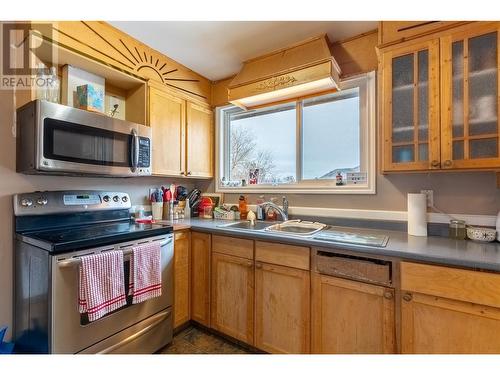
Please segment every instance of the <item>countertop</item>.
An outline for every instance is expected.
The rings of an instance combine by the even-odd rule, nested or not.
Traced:
[[[177,221],[163,221],[162,223],[173,225],[174,230],[189,229],[199,231],[259,240],[265,240],[313,247],[320,247],[326,250],[331,249],[347,250],[364,254],[378,255],[437,264],[494,271],[500,271],[500,242],[486,243],[475,242],[470,240],[454,240],[444,237],[431,236],[427,237],[410,236],[405,232],[381,230],[376,230],[348,227],[331,227],[332,229],[367,234],[382,234],[390,237],[386,247],[375,247],[326,241],[312,238],[278,234],[264,231],[250,231],[242,229],[226,228],[219,226],[231,223],[229,221],[193,218]]]

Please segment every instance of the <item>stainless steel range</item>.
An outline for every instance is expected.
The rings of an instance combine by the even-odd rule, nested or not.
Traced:
[[[127,193],[95,191],[53,191],[14,195],[14,207],[16,231],[15,250],[15,291],[14,336],[16,351],[28,353],[152,353],[169,343],[172,339],[173,268],[173,240],[172,227],[155,224],[137,224],[130,220],[130,199]],[[81,262],[80,256],[112,250],[120,250],[124,252],[125,285],[128,289],[129,267],[129,251],[133,245],[159,240],[161,247],[162,284],[162,296],[135,305],[127,298],[127,305],[89,324],[86,314],[80,314],[78,310],[78,268]]]

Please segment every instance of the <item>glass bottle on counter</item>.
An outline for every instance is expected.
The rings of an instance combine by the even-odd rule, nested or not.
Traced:
[[[458,239],[462,240],[466,239],[466,226],[465,221],[461,220],[452,219],[451,221],[450,219],[449,230],[449,237],[452,239]]]
[[[246,197],[243,195],[242,194],[239,198],[239,205],[240,219],[242,220],[246,220],[247,215],[248,211],[248,206]]]

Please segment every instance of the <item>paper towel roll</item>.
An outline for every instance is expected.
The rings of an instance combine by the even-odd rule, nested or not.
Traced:
[[[408,203],[407,207],[408,225],[408,234],[416,236],[427,236],[427,198],[426,194],[418,193],[409,193],[407,199]]]

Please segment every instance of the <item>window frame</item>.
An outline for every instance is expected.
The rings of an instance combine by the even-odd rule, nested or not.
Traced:
[[[296,175],[297,183],[291,184],[273,184],[251,185],[232,187],[222,186],[220,182],[222,176],[229,175],[229,164],[227,159],[225,164],[222,156],[229,157],[229,133],[226,113],[237,108],[232,105],[228,105],[216,108],[216,146],[215,191],[222,193],[292,193],[315,194],[376,194],[376,72],[373,71],[351,77],[340,82],[341,89],[345,90],[357,87],[359,88],[360,107],[360,170],[367,172],[367,183],[362,185],[347,185],[337,186],[334,179],[323,180],[319,179],[302,180],[302,161],[303,157],[302,148],[302,109],[303,101],[309,98],[300,98],[282,105],[286,106],[295,105],[297,121],[296,130]]]

